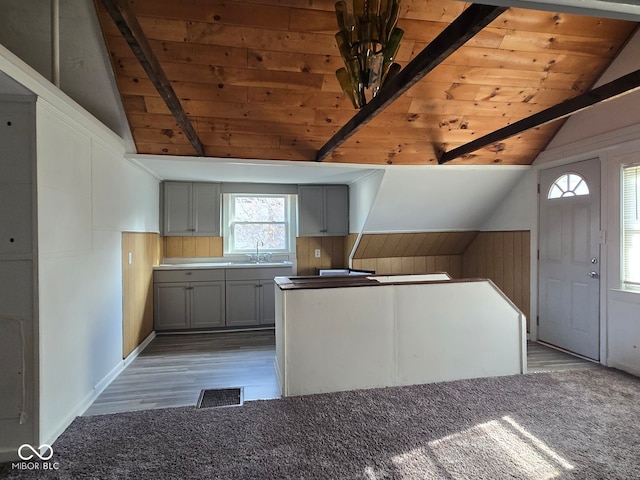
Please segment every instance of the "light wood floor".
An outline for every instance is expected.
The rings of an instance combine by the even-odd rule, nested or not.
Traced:
[[[202,389],[237,387],[244,387],[244,400],[280,398],[280,394],[274,367],[275,339],[273,330],[264,331],[178,335],[158,335],[145,349],[104,391],[84,415],[93,415],[160,408],[195,405]]]
[[[83,415],[94,415],[169,407],[192,406],[196,404],[201,390],[211,388],[244,387],[244,401],[280,397],[274,365],[275,343],[273,331],[178,335],[158,335],[149,345],[115,380]],[[528,342],[528,369],[530,373],[573,369],[600,368],[597,364],[536,343]]]
[[[527,352],[528,373],[555,371],[564,370],[580,370],[601,368],[600,364],[556,349],[540,343],[528,342]]]

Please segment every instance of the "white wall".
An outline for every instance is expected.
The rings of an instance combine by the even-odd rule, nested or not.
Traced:
[[[40,98],[37,105],[37,159],[40,347],[40,437],[42,442],[50,442],[93,401],[99,391],[122,367],[122,298],[121,231],[158,231],[158,181],[124,159],[124,149],[121,143],[105,141],[75,120]]]
[[[52,443],[76,415],[80,415],[107,384],[122,368],[122,298],[121,231],[158,231],[159,191],[157,179],[124,158],[124,141],[17,57],[0,44],[0,71],[38,97],[36,109],[36,140],[38,271],[37,286],[38,369],[39,383],[36,387],[39,404],[35,416],[39,421],[39,443]]]
[[[277,289],[276,346],[277,370],[283,396],[320,393],[363,388],[418,384],[487,376],[510,375],[526,372],[526,328],[524,316],[489,280],[466,282],[429,282],[421,284],[400,283],[395,285],[283,290]]]
[[[531,169],[527,166],[461,166],[439,165],[437,166],[399,166],[386,168],[377,196],[364,226],[364,233],[392,232],[413,232],[479,229],[502,199],[526,171]]]
[[[601,159],[601,223],[606,233],[606,241],[601,247],[602,272],[607,272],[601,276],[601,362],[613,367],[640,374],[640,334],[640,293],[620,290],[621,269],[620,264],[620,169],[623,164],[640,162],[640,93],[636,92],[599,105],[571,117],[544,151],[538,157],[534,163],[533,168],[503,200],[501,204],[483,226],[483,230],[506,230],[531,226],[532,234],[532,319],[537,311],[537,264],[535,253],[537,249],[538,199],[536,188],[540,169],[596,158]],[[598,82],[599,85],[611,81],[640,67],[640,59],[637,54],[640,48],[640,32],[638,32]],[[532,337],[536,337],[535,322],[532,322]]]
[[[606,341],[606,355],[607,365],[640,375],[640,292],[622,289],[621,278],[621,224],[620,220],[621,178],[621,169],[623,165],[640,163],[640,140],[619,145],[617,149],[603,153],[603,183],[607,195],[603,202],[602,209],[607,237],[604,247],[607,261],[606,272],[601,282],[605,290],[602,297],[605,304],[601,310],[606,321],[603,325],[603,337]]]
[[[83,0],[60,0],[59,20],[60,24],[60,88],[110,128],[131,143],[129,151],[134,151],[132,139],[118,92],[95,9],[94,2]],[[1,0],[0,5],[0,43],[6,47],[50,81],[52,74],[51,43],[51,2],[39,0]]]
[[[587,110],[571,116],[549,145],[546,150],[536,161],[536,165],[556,160],[561,157],[567,158],[573,155],[584,153],[584,148],[595,148],[616,147],[619,143],[637,138],[640,118],[638,107],[640,106],[640,90],[636,92],[599,104]],[[640,29],[635,34],[620,54],[597,82],[596,86],[609,82],[640,68],[640,58],[637,53],[640,49]],[[586,139],[589,145],[582,145]]]
[[[373,171],[368,175],[354,182],[349,185],[349,232],[354,233],[358,233],[362,231],[370,212],[376,197],[381,182],[384,175],[385,170],[381,169]]]
[[[35,290],[35,185],[35,96],[18,88],[17,84],[0,73],[0,463],[16,459],[18,446],[25,443],[36,444],[37,440],[36,373],[36,318],[34,306]]]

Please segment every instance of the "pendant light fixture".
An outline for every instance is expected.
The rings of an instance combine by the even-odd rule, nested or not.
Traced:
[[[350,99],[355,109],[361,108],[377,94],[382,86],[400,71],[400,65],[393,62],[405,31],[396,27],[400,8],[400,0],[340,0],[335,5],[339,31],[334,35],[346,68],[337,69],[336,75],[344,92]]]

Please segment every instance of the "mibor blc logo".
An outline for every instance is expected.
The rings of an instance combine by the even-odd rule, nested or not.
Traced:
[[[25,470],[59,470],[59,462],[48,462],[53,456],[53,449],[51,445],[47,444],[43,444],[36,448],[29,444],[23,444],[18,449],[17,453],[22,462],[16,462],[12,463],[12,469]]]

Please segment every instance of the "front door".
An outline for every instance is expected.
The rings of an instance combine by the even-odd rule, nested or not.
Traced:
[[[595,159],[541,171],[540,177],[539,300],[539,317],[538,338],[542,341],[595,360],[599,359],[600,325],[599,321],[600,269],[600,160]]]

